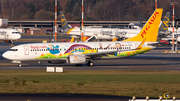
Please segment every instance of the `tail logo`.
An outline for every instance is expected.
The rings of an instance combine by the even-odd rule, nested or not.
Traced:
[[[151,28],[151,24],[152,25],[159,14],[159,12],[155,12],[153,16],[151,18],[150,22],[148,22],[148,23],[143,31],[142,31],[141,36],[143,39],[145,34],[146,36],[147,31]]]
[[[166,29],[167,31],[168,27],[169,18],[165,16],[164,18],[168,19],[166,20],[168,21],[163,21],[163,23],[162,27],[165,31]],[[165,28],[164,26],[165,24]]]
[[[66,22],[65,16],[63,15],[61,15],[61,21],[62,27],[65,26]]]

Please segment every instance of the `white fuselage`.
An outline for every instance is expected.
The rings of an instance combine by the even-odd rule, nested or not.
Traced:
[[[173,32],[173,27],[168,27],[168,30],[172,32]],[[178,26],[177,33],[178,34],[180,34],[180,28]],[[174,34],[176,34],[176,27],[174,27]]]
[[[119,41],[115,42],[87,42],[67,43],[69,42],[61,43],[43,43],[25,44],[12,47],[9,51],[8,51],[3,54],[3,57],[10,60],[19,61],[39,61],[44,60],[48,61],[59,60],[67,60],[68,56],[74,54],[86,55],[84,54],[98,53],[103,52],[116,51],[120,50],[120,52],[123,51],[130,51],[134,50],[139,46],[141,42],[128,42]],[[144,47],[152,48],[156,48],[155,47],[151,46],[148,46],[149,42],[144,43]],[[110,57],[113,58],[118,58],[118,56],[113,56],[115,57]],[[108,57],[103,57],[106,58]],[[62,57],[59,57],[60,56]]]
[[[176,30],[175,26],[174,28],[174,40],[178,39],[177,40],[177,42],[180,43],[180,28],[179,28]],[[161,39],[162,40],[172,41],[173,37],[173,33]],[[173,27],[169,27],[168,30],[169,31],[173,32]]]
[[[97,40],[98,39],[110,39],[108,40],[116,38],[121,38],[125,39],[136,36],[141,30],[142,29],[124,29],[108,28],[83,28],[83,32],[84,34],[82,35],[86,36],[90,36],[88,37],[95,36]],[[68,33],[66,34],[73,36],[81,36],[80,32],[81,34],[81,32],[80,28],[73,28],[73,30],[72,30]]]
[[[0,29],[0,40],[17,40],[21,38],[21,36],[20,32],[16,31],[18,30],[12,29],[10,29],[6,28],[8,29],[3,28],[5,29]]]

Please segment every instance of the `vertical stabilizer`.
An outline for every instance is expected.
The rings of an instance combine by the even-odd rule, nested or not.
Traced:
[[[163,19],[163,20],[160,27],[159,31],[167,31],[168,29],[170,16],[170,12],[167,12]]]
[[[155,11],[151,16],[142,29],[139,34],[134,37],[124,40],[125,41],[141,41],[145,39],[143,38],[146,38],[146,42],[156,42],[157,37],[159,29],[159,25],[161,20],[163,9],[156,9]]]
[[[68,28],[72,28],[70,27],[69,26],[65,17],[62,11],[60,11],[61,21],[62,28]]]

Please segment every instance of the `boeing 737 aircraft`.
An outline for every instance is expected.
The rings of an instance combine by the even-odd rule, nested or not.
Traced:
[[[83,65],[81,64],[87,63],[88,66],[92,66],[94,65],[93,61],[95,60],[104,59],[114,59],[123,58],[127,57],[132,56],[146,52],[157,47],[159,43],[157,42],[156,41],[157,37],[163,9],[156,9],[154,13],[151,16],[142,29],[139,34],[134,37],[127,39],[123,41],[109,42],[77,42],[71,43],[67,42],[61,43],[44,43],[24,44],[13,47],[2,55],[3,57],[7,59],[12,60],[12,63],[18,63],[20,67],[21,66],[21,62],[24,61],[47,61],[50,63],[64,63],[66,62],[70,64]]]
[[[142,29],[125,29],[109,28],[89,28],[85,27],[84,29],[83,27],[84,36],[91,37],[86,41],[91,41],[95,39],[99,39],[100,40],[104,39],[111,40],[115,38],[119,38],[117,39],[122,40],[136,36],[141,30]],[[62,28],[58,30],[64,34],[66,34],[70,36],[77,37],[81,37],[80,30],[80,28],[71,28],[68,24],[64,15],[62,11],[60,11],[61,19]],[[170,31],[166,31],[169,29],[163,28],[167,26],[168,27],[169,20],[170,16],[170,12],[167,12],[163,20],[159,30],[158,38],[161,38],[167,35],[168,35],[172,33]]]
[[[1,29],[0,30],[0,40],[2,40],[7,43],[11,43],[11,45],[15,45],[13,43],[14,40],[17,40],[21,38],[21,36],[20,31],[19,33],[16,29],[8,28],[3,28]]]

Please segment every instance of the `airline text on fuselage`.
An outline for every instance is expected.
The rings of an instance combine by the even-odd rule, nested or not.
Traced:
[[[102,30],[101,29],[100,34],[105,35],[112,35],[114,32],[114,35],[119,36],[124,36],[128,33],[124,31],[113,30],[115,31],[106,31]]]
[[[0,35],[6,35],[7,32],[5,31],[0,31]]]
[[[30,46],[31,49],[38,49],[47,48],[47,46]]]

